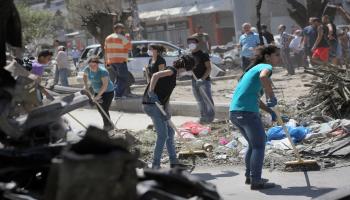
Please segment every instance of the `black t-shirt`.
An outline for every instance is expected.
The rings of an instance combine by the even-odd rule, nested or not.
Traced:
[[[317,48],[322,48],[320,47],[327,48],[329,47],[328,40],[328,30],[327,26],[321,25],[321,27],[323,31],[323,36],[321,40],[317,46]]]
[[[173,74],[170,76],[163,77],[159,79],[158,80],[155,87],[154,91],[155,93],[158,97],[162,105],[164,105],[168,103],[172,92],[176,85],[176,79],[177,71],[174,67],[170,66],[169,66],[164,69],[173,71]],[[145,104],[153,104],[149,99],[148,93],[149,87],[150,84],[148,84],[144,93],[142,103]]]
[[[270,44],[273,42],[274,42],[274,38],[272,34],[270,32],[266,31],[261,34],[266,38],[267,43]]]
[[[199,51],[192,53],[193,59],[194,57],[195,64],[193,70],[194,75],[199,79],[205,74],[206,70],[205,62],[210,61],[209,56],[208,54],[203,52],[200,49]],[[206,80],[210,80],[210,76],[208,76]]]
[[[151,78],[153,74],[159,71],[159,65],[164,64],[166,67],[166,62],[164,58],[159,55],[158,54],[156,61],[157,62],[152,63],[152,58],[149,59],[149,63],[147,67],[148,69],[149,74],[149,78]]]

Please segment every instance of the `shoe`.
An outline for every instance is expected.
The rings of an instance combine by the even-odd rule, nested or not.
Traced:
[[[127,98],[126,96],[119,96],[121,97],[116,96],[115,98],[114,96],[114,100],[118,101],[119,100],[123,100]]]
[[[245,184],[250,185],[251,183],[251,178],[249,177],[250,178],[247,177],[245,181]],[[261,178],[262,182],[266,183],[270,180],[262,178],[262,180]]]
[[[275,186],[275,184],[274,183],[270,183],[261,181],[257,183],[251,183],[251,190],[258,190],[267,189],[274,188]]]
[[[170,164],[170,168],[173,168],[171,169],[175,168],[182,169],[186,170],[192,166],[180,163],[175,163],[177,164]]]

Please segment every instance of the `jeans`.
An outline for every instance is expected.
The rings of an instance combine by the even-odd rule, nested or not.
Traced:
[[[75,67],[77,67],[77,64],[79,60],[79,58],[73,58],[73,62]]]
[[[211,81],[205,80],[204,79],[204,84],[199,87],[196,85],[196,81],[192,78],[192,90],[195,98],[198,104],[199,109],[200,113],[200,122],[202,122],[209,123],[213,121],[215,116],[215,112],[211,105],[214,105],[211,92]],[[209,97],[210,103],[208,100]],[[202,93],[204,92],[205,94]]]
[[[66,86],[70,85],[68,83],[68,69],[66,68],[59,69],[56,67],[54,78],[54,83],[55,85],[59,83],[58,82],[59,80],[62,86]]]
[[[242,56],[241,65],[242,70],[245,71],[249,66],[251,62],[251,58]]]
[[[98,104],[100,104],[102,108],[108,116],[109,117],[110,117],[109,113],[109,109],[112,101],[114,97],[114,91],[110,91],[112,92],[106,92],[102,94],[101,100],[102,102]],[[98,106],[98,110],[102,117],[103,118],[104,128],[107,127],[111,127],[112,125],[108,118],[104,115],[100,108]],[[97,95],[96,93],[95,96]]]
[[[233,124],[237,126],[241,133],[248,143],[248,149],[245,156],[245,162],[246,168],[245,177],[251,177],[252,182],[260,182],[261,178],[263,164],[265,152],[266,135],[264,129],[259,113],[252,112],[236,111],[230,111],[230,119]]]
[[[128,73],[127,64],[125,63],[113,63],[111,65],[115,79],[114,83],[115,89],[115,97],[121,97],[124,93],[126,89],[128,86]]]
[[[288,74],[293,75],[295,74],[294,68],[291,62],[290,53],[290,49],[288,48],[282,48],[281,50],[281,54],[283,63],[287,70]]]
[[[165,143],[168,152],[170,163],[171,164],[176,164],[177,162],[175,146],[174,141],[174,132],[173,127],[172,129],[168,123],[167,119],[168,118],[164,116],[155,104],[144,104],[143,107],[144,112],[149,116],[150,116],[152,120],[157,134],[157,138],[154,152],[154,156],[152,166],[152,168],[156,168],[156,169],[160,168],[160,165],[161,157],[164,147]]]

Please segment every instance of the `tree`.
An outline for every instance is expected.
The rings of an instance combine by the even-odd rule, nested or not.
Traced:
[[[329,1],[327,0],[306,0],[306,6],[305,6],[297,0],[287,0],[288,4],[290,4],[292,8],[288,8],[288,11],[290,16],[299,26],[304,27],[308,25],[309,18],[312,17],[321,17],[325,10]]]
[[[83,27],[100,43],[103,48],[104,44],[104,41],[107,36],[113,32],[113,24],[120,22],[126,25],[128,31],[133,37],[133,30],[140,30],[134,26],[139,26],[138,22],[133,22],[133,16],[132,9],[123,10],[122,0],[102,0],[98,1],[94,0],[65,0],[69,14],[69,18],[72,23],[74,27]],[[136,1],[133,1],[133,5],[136,5]]]
[[[24,44],[28,44],[30,43],[37,44],[37,41],[43,38],[49,38],[53,37],[54,31],[55,29],[54,24],[55,20],[53,14],[47,11],[43,10],[33,10],[29,7],[23,4],[17,5],[17,7],[20,14],[21,21],[22,25],[23,38]]]

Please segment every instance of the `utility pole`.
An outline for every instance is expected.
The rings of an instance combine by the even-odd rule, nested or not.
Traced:
[[[144,37],[142,37],[143,26],[142,28],[139,16],[138,8],[136,0],[132,0],[130,1],[130,5],[132,16],[132,38],[135,40],[140,40]]]

